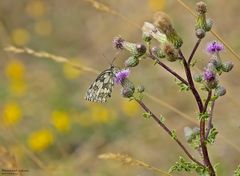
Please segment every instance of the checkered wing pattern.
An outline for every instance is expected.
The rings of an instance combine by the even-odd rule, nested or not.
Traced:
[[[89,101],[102,103],[107,101],[107,99],[111,97],[112,90],[114,85],[114,78],[115,74],[114,72],[114,68],[112,65],[112,67],[102,72],[97,78],[91,85],[87,91],[85,98],[85,99]]]

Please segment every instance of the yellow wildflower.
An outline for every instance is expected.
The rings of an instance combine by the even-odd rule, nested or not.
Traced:
[[[70,120],[69,116],[66,112],[60,111],[53,111],[52,114],[52,123],[57,130],[61,132],[64,132],[69,131],[70,127]]]
[[[30,36],[28,31],[26,29],[20,28],[18,28],[14,30],[13,29],[11,37],[13,42],[17,45],[22,46],[26,45],[28,44],[30,40]]]
[[[40,0],[32,0],[27,4],[26,9],[26,13],[30,16],[34,18],[37,18],[43,16],[47,10],[47,6],[44,1]]]
[[[34,28],[37,34],[43,36],[47,36],[51,34],[52,30],[52,25],[50,21],[48,20],[40,20],[38,21],[37,21]]]
[[[7,126],[11,126],[15,125],[21,120],[22,116],[22,112],[20,106],[15,102],[10,102],[6,104],[5,105],[3,109],[3,124]]]
[[[166,0],[150,0],[148,1],[150,9],[154,11],[163,10],[164,9],[166,4]]]
[[[25,71],[25,68],[23,64],[19,60],[15,59],[13,60],[12,60],[9,62],[8,63],[5,69],[5,73],[10,80],[12,81],[16,81],[16,80],[18,81],[23,79]]]
[[[83,73],[82,70],[74,68],[72,65],[65,63],[67,64],[64,64],[63,68],[63,72],[66,78],[69,79],[75,79],[77,78]],[[70,63],[77,65],[81,65],[81,62],[80,64],[79,60],[74,59],[70,61],[72,62]]]
[[[26,91],[26,83],[24,79],[25,69],[24,65],[19,60],[15,59],[13,60],[11,60],[7,65],[5,69],[5,73],[8,78],[10,81],[10,88],[9,88],[12,93],[17,96],[23,96]]]
[[[124,100],[123,99],[122,105],[122,109],[125,114],[130,117],[133,117],[137,115],[140,109],[139,105],[134,101]]]
[[[47,129],[42,129],[37,131],[36,131],[31,134],[28,138],[28,144],[29,146],[33,151],[40,152],[44,150],[52,144],[53,144],[54,140],[54,137],[51,131]]]

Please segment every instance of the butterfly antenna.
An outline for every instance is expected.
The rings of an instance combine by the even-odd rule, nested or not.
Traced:
[[[111,63],[111,67],[112,66],[114,62],[117,58],[121,51],[120,49],[115,55]]]
[[[105,54],[102,54],[103,57],[107,60],[108,64],[112,65],[111,64],[110,59],[108,57],[107,58]]]

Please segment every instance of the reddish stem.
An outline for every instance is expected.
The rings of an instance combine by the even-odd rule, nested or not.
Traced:
[[[156,56],[150,53],[147,55],[152,59],[158,64],[173,75],[179,80],[186,85],[188,85],[188,82],[178,74],[166,65],[159,60]]]
[[[146,105],[141,101],[137,99],[135,99],[138,103],[146,112],[150,114],[150,118],[151,117],[167,132],[172,138],[172,131],[163,123],[161,121]],[[183,150],[190,159],[194,162],[203,167],[205,166],[194,158],[193,157],[187,150],[184,146],[178,139],[173,137],[173,138],[177,143]]]
[[[200,96],[198,92],[195,87],[192,77],[191,71],[189,65],[186,60],[181,50],[179,50],[179,54],[183,61],[184,66],[186,74],[190,89],[191,89],[192,93],[193,94],[198,105],[199,112],[200,114],[204,113],[204,111],[205,107],[204,107]],[[200,122],[200,140],[202,152],[203,156],[204,164],[209,170],[210,176],[215,176],[215,172],[213,167],[209,158],[207,147],[205,141],[205,119],[201,119]],[[192,53],[194,53],[193,51]],[[191,57],[193,57],[192,55]]]

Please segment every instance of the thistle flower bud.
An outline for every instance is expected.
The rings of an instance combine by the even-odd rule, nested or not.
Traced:
[[[168,15],[162,12],[157,12],[154,16],[154,22],[155,26],[159,28],[166,36],[169,42],[171,42],[174,46],[176,48],[180,48],[182,46],[183,42],[183,41],[179,35],[177,33],[173,27],[173,26],[170,19]]]
[[[211,81],[215,80],[216,76],[214,72],[212,70],[208,69],[206,69],[203,75],[204,79],[205,80],[209,82],[210,81]]]
[[[177,60],[178,60],[178,54],[177,49],[175,49],[173,45],[170,43],[165,43],[162,47],[162,49],[165,55],[167,60],[171,62],[173,62]]]
[[[145,45],[141,44],[137,44],[128,42],[123,39],[120,37],[115,37],[113,40],[113,46],[117,49],[125,49],[129,51],[132,55],[139,57],[146,53],[146,49]]]
[[[138,57],[134,56],[130,56],[125,62],[125,67],[134,67],[138,65],[139,64],[139,60]]]
[[[217,96],[222,96],[226,94],[226,89],[222,86],[217,86],[217,88],[215,90],[214,95]]]
[[[197,29],[196,30],[196,36],[200,39],[204,38],[205,36],[205,31],[203,29],[199,28]]]
[[[117,37],[113,38],[113,42],[112,40],[113,46],[117,49],[123,49],[123,45],[124,39],[123,39],[120,37]]]
[[[207,10],[206,6],[207,7],[205,3],[201,1],[197,3],[196,6],[197,6],[196,10],[198,13],[197,19],[196,22],[196,29],[203,29],[206,33],[208,26],[207,28],[206,15]]]
[[[198,127],[194,127],[193,129],[189,127],[184,127],[184,134],[187,141],[187,142],[191,142],[196,136],[197,135],[199,134],[200,130]]]
[[[194,135],[195,134],[199,134],[200,130],[200,128],[198,127],[194,127],[193,130]]]
[[[220,43],[216,41],[214,41],[207,44],[207,52],[211,54],[217,54],[224,49],[224,46]]]
[[[212,28],[213,24],[213,20],[209,18],[206,20],[206,31],[210,31]]]
[[[166,35],[162,33],[152,24],[148,22],[144,22],[144,24],[142,28],[143,33],[148,33],[161,44],[166,42],[167,40],[167,39]]]
[[[142,39],[146,42],[150,42],[152,40],[152,36],[150,32],[143,32],[142,35]]]
[[[122,44],[124,49],[128,50],[131,54],[137,57],[139,57],[146,53],[146,49],[145,45],[141,44],[137,44],[124,41]]]
[[[212,63],[208,63],[206,67],[206,69],[210,71],[215,73],[217,70],[216,71],[216,66]]]
[[[218,79],[217,81],[215,72],[211,71],[213,70],[206,69],[203,74],[204,82],[205,85],[207,89],[212,89],[216,88],[218,84]]]
[[[127,78],[123,79],[125,80],[122,80],[121,84],[124,90],[125,89],[131,89],[134,94],[135,88],[135,87],[133,83]]]
[[[200,14],[205,14],[207,11],[207,7],[206,3],[205,3],[202,1],[199,2],[195,5],[197,6],[196,11]]]
[[[206,81],[205,79],[204,83],[205,87],[209,90],[214,89],[218,86],[218,80],[216,79],[211,81]]]
[[[222,64],[222,71],[224,72],[228,72],[232,70],[233,66],[234,66],[232,62],[228,61]]]
[[[194,77],[193,77],[195,82],[201,83],[203,80],[203,74],[195,74]]]
[[[221,68],[222,64],[221,60],[215,55],[213,55],[209,62],[209,63],[213,64],[216,69],[219,70]]]
[[[145,91],[145,87],[141,85],[142,86],[138,86],[137,89],[138,92],[141,93]]]
[[[115,76],[115,83],[117,84],[121,84],[122,86],[123,87],[121,92],[122,96],[128,98],[132,97],[133,94],[135,90],[135,86],[134,85],[127,77],[129,76],[130,72],[130,70],[128,69],[124,69],[126,70],[121,70],[116,73]]]
[[[184,127],[184,135],[188,143],[189,142],[191,141],[192,133],[193,135],[193,130],[189,127]]]
[[[131,98],[133,96],[134,92],[132,89],[128,88],[122,88],[121,91],[121,95],[125,98]]]
[[[129,76],[130,72],[130,70],[129,69],[126,69],[118,71],[115,75],[115,83],[118,84],[122,84],[123,80],[127,78]]]
[[[156,56],[159,58],[164,58],[165,56],[164,52],[160,49],[162,48],[157,47],[153,47],[152,49],[151,47],[151,52]]]

